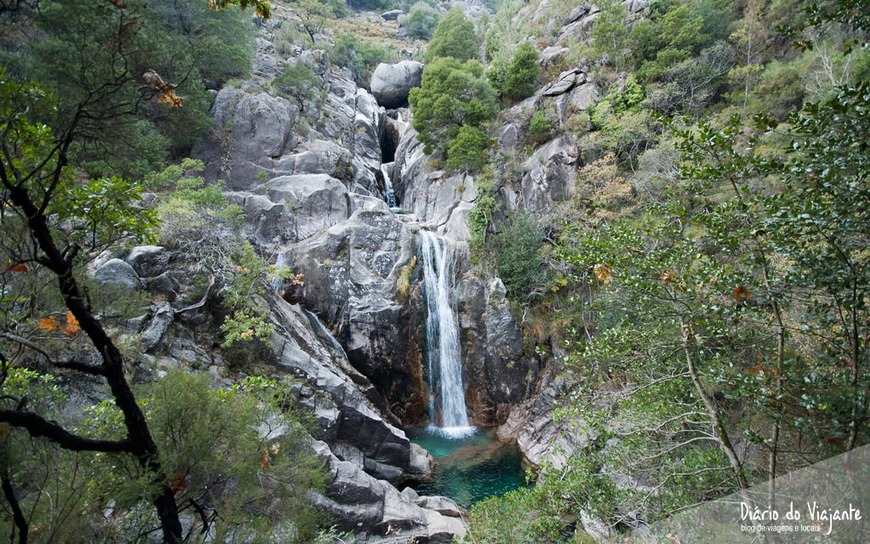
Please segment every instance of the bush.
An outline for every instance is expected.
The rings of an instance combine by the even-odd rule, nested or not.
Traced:
[[[503,282],[509,295],[515,298],[526,298],[544,283],[546,276],[542,251],[543,233],[536,219],[530,213],[515,211],[491,238],[490,250],[495,260],[496,272]]]
[[[417,2],[411,7],[408,18],[402,24],[409,36],[427,40],[431,39],[439,20],[439,15],[437,11],[429,5],[424,2]]]
[[[539,70],[537,49],[527,41],[520,44],[512,59],[506,71],[502,95],[509,100],[516,101],[529,97],[533,94]]]
[[[395,51],[390,50],[385,47],[360,38],[347,32],[337,31],[335,36],[334,45],[330,52],[330,59],[333,64],[350,70],[358,86],[367,87],[371,79],[371,75],[380,62],[393,62],[397,57]]]
[[[425,60],[427,64],[440,57],[451,57],[461,62],[477,58],[479,46],[478,38],[472,21],[467,20],[461,10],[457,7],[453,7],[439,22],[425,55]]]
[[[531,144],[538,145],[549,140],[552,134],[552,127],[554,120],[547,114],[543,111],[539,111],[534,114],[530,120],[528,128],[528,138]]]
[[[494,118],[498,110],[495,91],[483,75],[481,65],[475,61],[469,61],[463,64],[453,58],[436,58],[424,68],[421,87],[412,89],[409,98],[414,111],[413,124],[426,153],[446,153],[453,140],[457,137],[462,127],[479,127]],[[472,133],[467,133],[465,137],[470,137]]]
[[[487,153],[490,143],[489,137],[479,128],[471,126],[462,126],[447,150],[447,166],[453,169],[474,172],[481,170],[487,163]]]
[[[296,102],[301,111],[305,111],[305,104],[313,101],[318,97],[321,84],[321,82],[312,68],[302,63],[298,63],[294,65],[289,65],[285,67],[281,75],[273,81],[272,85],[279,95]]]

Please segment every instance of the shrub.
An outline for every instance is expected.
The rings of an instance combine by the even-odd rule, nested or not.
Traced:
[[[414,111],[413,126],[418,131],[420,141],[424,144],[426,153],[440,152],[445,153],[453,140],[458,136],[461,127],[479,127],[494,118],[498,110],[495,91],[483,75],[481,65],[475,61],[469,61],[464,64],[453,58],[438,58],[426,65],[423,73],[421,87],[412,89],[409,99]]]
[[[530,120],[528,128],[528,138],[531,143],[538,145],[549,140],[552,135],[552,126],[554,122],[551,116],[542,111],[537,111]]]
[[[515,211],[491,238],[490,251],[494,257],[497,274],[502,280],[509,295],[515,298],[526,298],[543,284],[546,277],[542,252],[543,233],[536,219],[530,213]]]
[[[532,96],[539,71],[538,56],[537,50],[529,41],[520,44],[512,59],[506,71],[502,95],[509,100],[516,101]]]
[[[439,20],[439,15],[437,11],[429,5],[424,2],[417,2],[411,7],[408,18],[404,21],[402,25],[406,30],[409,36],[427,40],[431,39]]]
[[[467,171],[475,172],[480,170],[487,164],[487,153],[490,143],[489,137],[479,128],[471,126],[462,126],[447,150],[447,167],[458,170],[463,169]]]
[[[479,45],[473,22],[467,20],[461,10],[457,7],[453,7],[439,22],[425,55],[425,59],[427,64],[440,57],[451,57],[461,62],[477,58]]]

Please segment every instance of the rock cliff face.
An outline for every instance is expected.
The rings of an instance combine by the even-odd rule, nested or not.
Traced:
[[[262,346],[250,355],[291,381],[299,402],[313,411],[318,425],[316,450],[331,471],[331,483],[317,504],[337,518],[340,528],[383,535],[390,528],[421,542],[447,542],[464,531],[460,508],[447,499],[421,498],[396,486],[429,477],[432,460],[425,451],[409,442],[401,426],[426,424],[429,393],[425,365],[425,303],[417,233],[421,227],[438,233],[450,242],[457,259],[457,296],[461,323],[467,404],[474,424],[492,426],[506,422],[511,408],[527,398],[540,365],[524,355],[522,335],[507,305],[503,284],[475,277],[467,261],[467,216],[476,199],[475,178],[432,170],[407,121],[407,110],[388,111],[384,108],[404,105],[409,87],[419,84],[420,63],[400,64],[407,76],[372,84],[374,95],[356,85],[350,72],[331,65],[324,51],[297,51],[286,57],[273,48],[275,26],[287,21],[282,7],[275,6],[275,18],[264,24],[253,79],[218,91],[213,110],[217,129],[195,152],[207,164],[207,180],[222,180],[229,199],[245,211],[250,240],[279,263],[304,276],[304,285],[287,286],[283,297],[265,297],[276,329],[269,346]],[[206,309],[177,313],[180,302],[148,318],[142,348],[168,365],[197,359],[209,350],[184,331],[194,323],[205,328],[211,320]],[[301,100],[275,94],[270,83],[287,65],[310,67],[322,93]],[[138,257],[105,264],[125,273],[110,273],[137,289],[151,285],[134,270]],[[391,176],[401,214],[387,206],[386,176]],[[222,375],[221,362],[213,359],[203,365]],[[166,280],[183,282],[183,271]]]
[[[390,526],[422,541],[446,541],[463,530],[454,505],[441,508],[407,490],[401,494],[394,485],[428,476],[430,458],[407,440],[401,426],[426,423],[428,394],[425,364],[425,298],[422,292],[418,231],[425,228],[447,239],[456,257],[457,289],[467,404],[474,425],[502,425],[500,435],[517,441],[531,463],[539,464],[583,441],[577,437],[569,438],[550,418],[558,396],[570,386],[556,380],[552,362],[530,354],[498,278],[483,279],[474,273],[468,259],[468,216],[478,196],[476,177],[434,169],[408,122],[408,110],[385,110],[405,106],[408,89],[418,84],[422,65],[412,62],[377,67],[370,91],[358,87],[349,71],[331,65],[324,50],[278,53],[273,44],[278,26],[292,22],[283,7],[276,4],[274,18],[263,25],[253,79],[217,92],[213,111],[217,127],[210,140],[196,149],[211,181],[223,179],[230,199],[245,210],[252,241],[264,252],[306,278],[303,286],[287,286],[284,300],[274,297],[268,301],[276,331],[271,350],[263,350],[264,360],[293,379],[299,400],[314,411],[319,425],[317,451],[331,469],[332,482],[319,503],[346,527],[381,534]],[[570,66],[539,89],[535,95],[502,113],[493,129],[501,164],[515,170],[510,182],[497,186],[495,195],[504,208],[541,213],[576,195],[581,154],[574,131],[565,131],[526,154],[528,121],[537,110],[555,113],[554,123],[561,127],[571,115],[594,106],[600,91],[583,66]],[[545,22],[552,44],[541,53],[542,67],[563,66],[571,43],[586,40],[598,9],[588,4],[554,18],[548,0],[526,5],[516,16]],[[318,94],[301,99],[276,95],[270,83],[286,67],[302,64],[316,74]],[[166,346],[181,339],[171,309],[150,317],[147,352],[183,352]],[[105,275],[133,288],[151,288],[153,280],[142,281],[133,255],[128,261],[107,262]],[[391,180],[398,209],[387,206],[387,179]],[[466,12],[483,10],[477,2],[465,2]],[[644,9],[642,0],[632,0],[637,10]]]

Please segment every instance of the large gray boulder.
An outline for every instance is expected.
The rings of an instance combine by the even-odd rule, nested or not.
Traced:
[[[380,63],[376,68],[372,76],[370,86],[372,93],[380,105],[388,109],[397,108],[407,105],[408,96],[412,88],[420,86],[422,78],[423,64],[415,61],[406,60],[395,64]]]
[[[459,515],[464,514],[463,510],[452,501],[444,497],[428,497],[424,500],[411,490],[400,492],[390,484],[376,479],[358,468],[355,464],[338,459],[323,442],[314,442],[314,451],[324,462],[331,475],[324,494],[315,494],[313,498],[316,505],[333,516],[337,521],[338,528],[342,530],[357,531],[363,530],[378,535],[401,535],[401,542],[440,543],[448,544],[456,539],[461,540],[466,533],[466,527]]]
[[[512,409],[509,418],[496,432],[501,440],[516,442],[526,461],[534,467],[550,464],[557,469],[563,467],[574,453],[588,446],[597,437],[582,431],[583,422],[570,418],[556,418],[553,413],[576,386],[564,378],[558,365],[553,365],[546,376],[539,382],[538,389],[528,400]]]
[[[169,251],[165,248],[161,246],[152,245],[136,246],[130,252],[126,260],[141,278],[152,278],[160,275],[167,271],[169,262],[171,256]]]
[[[384,20],[389,21],[394,21],[398,19],[398,17],[404,13],[404,11],[400,9],[393,9],[382,13],[381,16]]]
[[[411,444],[403,431],[383,419],[381,412],[371,400],[378,400],[370,382],[350,365],[343,351],[334,349],[324,338],[325,333],[314,328],[311,317],[300,308],[275,297],[270,303],[275,331],[271,340],[277,367],[307,383],[305,387],[299,389],[300,401],[314,411],[320,427],[318,438],[327,442],[338,451],[348,452],[346,460],[377,478],[401,483],[412,467]]]
[[[142,281],[132,266],[126,262],[120,259],[111,259],[96,269],[94,275],[94,279],[99,285],[118,287],[133,290],[137,290],[142,288]]]
[[[282,176],[271,180],[263,188],[270,201],[283,203],[292,211],[292,221],[296,240],[304,239],[347,219],[349,215],[350,203],[346,188],[340,181],[325,174],[305,174],[301,175]]]
[[[468,383],[467,399],[471,405],[475,425],[492,426],[504,424],[512,407],[522,402],[530,392],[530,386],[537,378],[539,364],[536,360],[524,354],[522,334],[511,312],[506,299],[506,291],[500,279],[496,278],[487,286],[478,278],[467,273],[457,287],[462,337],[464,365]]]
[[[174,316],[174,312],[172,308],[168,303],[164,303],[157,308],[152,318],[140,339],[140,347],[142,352],[145,353],[158,344],[163,337],[173,320]]]
[[[566,93],[575,87],[575,85],[583,83],[585,80],[585,74],[578,69],[573,69],[562,72],[555,81],[549,84],[542,92],[544,96],[557,96]]]
[[[293,129],[298,111],[295,106],[284,98],[272,96],[265,93],[259,93],[252,95],[246,95],[238,102],[233,118],[233,128],[231,156],[236,165],[227,181],[229,189],[240,189],[249,187],[256,182],[256,176],[259,170],[246,165],[255,162],[261,157],[279,158],[295,146],[296,138]]]

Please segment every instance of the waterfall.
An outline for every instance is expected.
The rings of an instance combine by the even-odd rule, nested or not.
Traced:
[[[391,178],[388,172],[389,168],[387,164],[381,164],[381,171],[383,175],[384,179],[386,194],[386,199],[389,207],[394,208],[398,206],[396,199],[394,190]]]
[[[274,292],[280,292],[283,284],[283,282],[280,278],[280,273],[289,268],[287,258],[285,253],[278,253],[275,266],[275,274],[271,281],[271,285]]]
[[[421,230],[420,234],[424,271],[424,288],[428,307],[427,326],[427,356],[430,392],[430,420],[434,425],[437,417],[436,402],[440,402],[440,431],[451,437],[458,438],[474,433],[475,428],[469,426],[463,385],[458,321],[451,303],[453,268],[452,254],[446,242],[430,232]],[[436,392],[436,372],[439,378]]]

